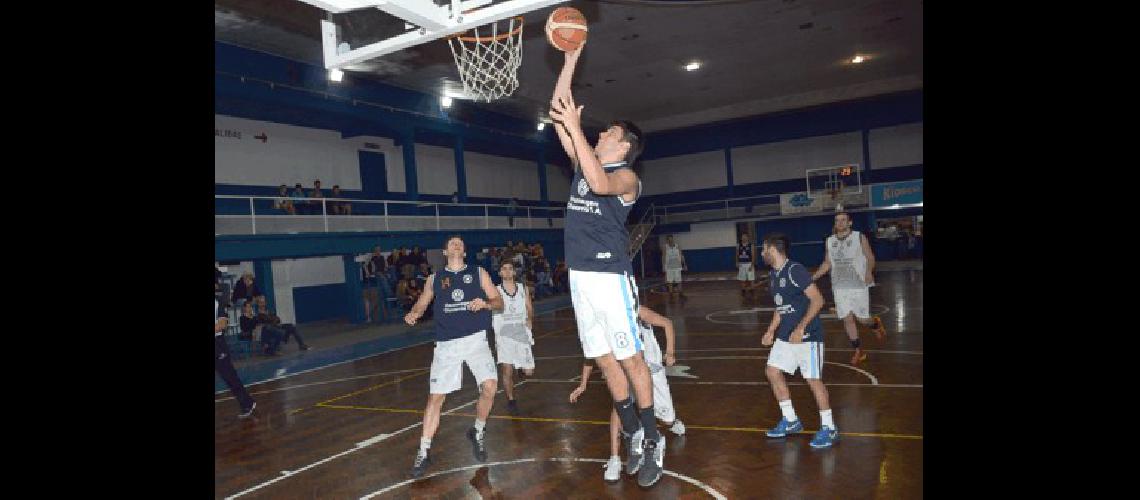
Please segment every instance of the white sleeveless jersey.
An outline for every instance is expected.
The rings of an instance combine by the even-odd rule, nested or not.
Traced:
[[[651,374],[657,373],[663,369],[663,354],[654,334],[652,326],[640,320],[637,320],[639,331],[644,348],[644,358],[649,368]]]
[[[680,247],[670,247],[666,244],[665,257],[665,265],[666,269],[682,269],[682,255]]]
[[[833,289],[854,289],[867,287],[865,279],[867,264],[867,259],[862,246],[862,235],[857,231],[852,231],[847,237],[841,240],[834,234],[828,237],[826,241],[827,254],[831,264],[831,281]]]
[[[529,344],[533,344],[531,334],[527,328],[526,288],[519,282],[514,296],[509,295],[502,283],[496,286],[504,302],[504,308],[502,312],[494,312],[492,316],[493,327],[496,335]]]

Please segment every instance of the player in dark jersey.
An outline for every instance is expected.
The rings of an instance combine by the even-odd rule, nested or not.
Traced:
[[[576,167],[567,206],[564,237],[572,300],[584,355],[594,360],[604,373],[622,425],[623,436],[629,440],[630,458],[627,462],[627,473],[638,472],[638,484],[646,488],[655,484],[662,475],[665,441],[656,426],[650,373],[644,357],[636,323],[638,307],[637,292],[629,256],[629,236],[624,222],[641,191],[640,181],[632,168],[644,145],[641,130],[628,121],[613,122],[600,136],[592,148],[581,128],[580,116],[583,108],[576,104],[570,92],[570,81],[581,49],[566,53],[564,66],[555,87],[550,113],[562,145]],[[631,381],[636,395],[636,404],[628,393]]]
[[[503,308],[503,301],[487,272],[481,267],[469,268],[464,262],[466,255],[463,239],[457,235],[448,238],[444,251],[447,262],[446,266],[427,278],[422,294],[405,318],[407,324],[414,325],[436,297],[433,312],[436,344],[430,371],[429,396],[424,415],[421,443],[409,475],[413,477],[420,477],[431,463],[429,452],[432,439],[439,426],[440,412],[447,394],[462,388],[462,368],[465,362],[480,387],[480,396],[478,400],[474,425],[467,433],[477,460],[485,461],[487,457],[485,446],[485,426],[497,389],[497,375],[487,336],[492,324],[491,308]]]
[[[821,427],[810,443],[813,448],[829,448],[839,437],[829,404],[828,392],[821,380],[822,369],[824,361],[822,329],[819,313],[824,303],[823,296],[812,281],[812,276],[802,264],[789,260],[787,254],[791,242],[786,236],[778,233],[766,236],[763,241],[762,257],[771,267],[769,286],[776,307],[771,324],[762,339],[762,345],[772,346],[767,362],[766,374],[783,415],[776,427],[766,432],[768,437],[777,438],[803,430],[803,424],[795,414],[783,373],[793,374],[799,369],[814,395],[820,411]]]
[[[741,284],[741,294],[746,297],[751,292],[757,288],[755,282],[755,262],[756,248],[755,244],[751,242],[748,233],[742,233],[740,236],[740,243],[737,248],[735,258],[737,264],[738,272],[737,278]]]

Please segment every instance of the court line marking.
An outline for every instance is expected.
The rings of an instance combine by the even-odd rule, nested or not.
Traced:
[[[545,459],[529,458],[478,464],[450,469],[433,473],[414,479],[408,479],[367,495],[360,497],[360,500],[367,500],[387,492],[421,481],[443,475],[470,470],[503,465],[513,465],[522,463],[546,461],[607,463],[608,460],[588,458],[572,457],[567,458],[561,457],[555,457]],[[689,483],[701,489],[717,500],[727,500],[727,497],[703,482],[682,474],[667,469],[662,471],[664,474]]]
[[[771,347],[762,347],[758,348],[754,347],[725,347],[721,348],[678,349],[675,352],[700,352],[709,351],[713,352],[730,351],[770,351]],[[919,355],[924,355],[923,351],[882,350],[867,349],[863,349],[863,352],[872,353],[904,354]],[[835,351],[842,352],[852,352],[856,349],[844,348],[833,348],[824,346],[827,352]],[[714,332],[700,332],[703,333],[716,333]]]
[[[303,411],[314,408],[319,407],[338,400],[357,395],[384,387],[392,385],[408,379],[420,376],[430,372],[430,367],[409,375],[404,376],[391,381],[369,387],[317,403],[313,405],[300,408],[290,411],[287,415],[294,415]]]
[[[273,389],[257,392],[251,392],[250,395],[257,395],[266,394],[288,390],[320,385],[324,385],[334,383],[395,374],[404,373],[426,369],[425,368],[413,368],[356,376],[298,385],[289,386]],[[233,395],[218,399],[215,399],[215,403],[234,399]],[[224,392],[230,392],[227,390]]]
[[[748,326],[760,325],[760,323],[720,320],[713,319],[712,316],[717,315],[726,314],[730,316],[759,312],[770,313],[775,311],[775,307],[769,306],[757,306],[752,308],[735,310],[731,309],[714,311],[705,315],[704,319],[712,323]],[[840,318],[834,313],[829,311],[825,312],[821,310],[818,316],[820,320],[826,319],[840,321]],[[892,310],[890,306],[879,304],[870,304],[868,308],[886,308],[882,313],[873,312],[872,314],[879,315],[888,315]],[[825,304],[825,307],[832,306],[834,304]]]
[[[536,417],[527,417],[507,415],[492,415],[487,416],[491,419],[553,423],[566,423],[596,425],[610,425],[609,421],[586,420],[562,418]],[[423,414],[424,410],[398,408],[383,408],[347,405],[329,405],[325,408],[345,410],[357,410],[387,413],[414,413]],[[920,440],[924,439],[922,435],[882,433],[840,432],[841,436],[905,439]],[[684,423],[687,429],[694,429],[720,431],[765,432],[771,429],[752,427],[709,426]],[[473,417],[475,414],[465,413],[454,413],[447,416],[464,417]],[[802,430],[798,434],[812,435],[817,431],[811,430]]]
[[[355,444],[353,448],[320,460],[295,470],[281,472],[279,476],[261,483],[224,498],[228,500],[236,498],[270,485],[327,462],[373,445],[423,425],[422,421],[415,423],[391,433],[383,433]],[[441,413],[441,415],[449,415],[453,412],[477,403],[478,398]],[[516,388],[528,382],[524,380],[515,385]],[[503,392],[502,388],[495,393]]]
[[[762,381],[692,381],[670,380],[668,385],[732,385],[755,386],[769,386],[770,383]],[[890,388],[923,388],[923,384],[894,384],[844,383],[824,383],[828,387],[867,387]],[[526,380],[536,383],[578,383],[578,380],[549,379],[542,378],[530,378]],[[788,385],[807,386],[807,382],[785,382]],[[588,384],[605,384],[605,380],[590,380]]]
[[[303,374],[339,365],[356,361],[383,354],[396,352],[434,342],[434,340],[426,340],[426,341],[394,349],[387,350],[321,366],[287,374],[256,382],[244,384],[247,388],[253,386],[284,379]],[[569,308],[573,308],[572,304],[543,312],[536,315],[535,319],[550,314]],[[214,392],[217,395],[228,392],[228,388]],[[407,335],[407,332],[402,333]]]

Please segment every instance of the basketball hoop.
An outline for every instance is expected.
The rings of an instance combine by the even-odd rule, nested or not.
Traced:
[[[518,87],[517,71],[521,63],[521,43],[524,20],[522,15],[496,21],[488,25],[471,29],[470,35],[456,34],[447,38],[466,93],[476,99],[487,102],[512,94]]]

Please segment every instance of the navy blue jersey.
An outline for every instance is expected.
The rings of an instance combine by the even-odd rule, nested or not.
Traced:
[[[753,260],[752,252],[753,250],[753,245],[750,243],[746,244],[742,244],[738,246],[737,255],[739,263],[751,263]]]
[[[769,287],[775,303],[777,312],[780,316],[780,322],[777,328],[776,337],[781,340],[788,342],[791,334],[807,312],[810,304],[810,300],[804,291],[812,284],[811,275],[803,265],[789,260],[780,270],[773,269],[770,273]],[[818,313],[808,324],[804,331],[803,342],[823,342],[821,322]]]
[[[581,271],[633,274],[629,255],[629,237],[625,222],[634,202],[627,202],[621,199],[621,195],[609,195],[601,196],[593,193],[579,168],[575,173],[570,186],[571,191],[567,204],[564,233],[566,262],[570,270]],[[622,168],[629,168],[625,162],[603,165],[606,174]],[[640,195],[640,180],[637,194]]]
[[[480,284],[480,267],[465,266],[458,271],[450,271],[445,266],[433,275],[433,318],[435,322],[435,333],[437,342],[452,340],[490,329],[491,325],[491,312],[486,309],[475,312],[468,311],[467,307],[474,298],[488,299]]]

